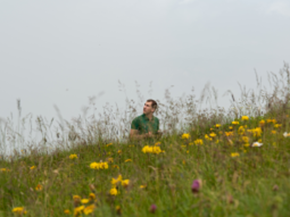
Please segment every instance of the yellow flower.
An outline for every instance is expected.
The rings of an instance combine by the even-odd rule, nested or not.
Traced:
[[[259,127],[249,130],[248,131],[254,134],[252,135],[255,137],[260,137],[262,133],[262,129]]]
[[[140,185],[140,188],[143,189],[147,187],[147,185]]]
[[[247,116],[242,116],[241,119],[245,121],[245,120],[249,120],[249,117]]]
[[[185,132],[182,136],[182,139],[189,139],[190,138],[190,134],[188,133],[186,134]]]
[[[290,135],[290,133],[284,132],[283,135],[285,138],[289,137]]]
[[[276,134],[276,131],[274,130],[271,131],[272,134]]]
[[[89,200],[93,201],[94,199],[95,201],[96,197],[94,193],[90,193],[89,196]]]
[[[225,132],[225,135],[228,137],[233,135],[233,132],[229,131],[230,132]]]
[[[114,144],[112,143],[110,143],[106,145],[108,147]]]
[[[73,195],[73,200],[76,202],[81,200],[81,197],[78,195]]]
[[[82,205],[83,204],[87,204],[89,201],[89,199],[85,199],[87,198],[81,200]]]
[[[211,142],[212,138],[211,138],[206,134],[205,133],[205,138],[206,140],[210,140]]]
[[[90,168],[93,169],[99,169],[100,168],[99,163],[95,162],[93,162],[90,164]]]
[[[213,132],[209,134],[211,138],[212,137],[216,137],[216,134]]]
[[[243,126],[240,126],[238,130],[238,132],[240,135],[244,134],[245,130]]]
[[[35,169],[37,167],[35,166],[31,166],[30,169],[31,170]]]
[[[234,128],[231,126],[229,126],[229,130],[232,130]]]
[[[118,205],[117,204],[116,208],[115,208],[118,215],[122,215],[121,214],[122,211],[120,206]]]
[[[145,153],[151,153],[158,154],[163,152],[165,152],[161,150],[159,146],[147,146],[149,145],[145,146],[142,148],[142,152]]]
[[[109,158],[107,159],[108,163],[113,163],[114,162],[113,158]]]
[[[203,140],[202,139],[198,139],[194,141],[195,145],[203,145]]]
[[[251,145],[249,143],[245,143],[244,146],[245,147],[249,147]]]
[[[120,182],[122,181],[122,175],[121,174],[119,175],[118,176],[115,180],[115,178],[112,178],[111,183],[113,186],[114,186]]]
[[[25,211],[24,207],[16,207],[12,209],[12,212],[18,215],[26,214],[28,212],[26,211]]]
[[[216,124],[215,127],[218,128],[222,125],[219,124]]]
[[[243,136],[242,139],[243,142],[248,143],[249,142],[249,138],[247,136]]]
[[[130,181],[129,179],[125,179],[127,180],[123,180],[121,183],[123,187],[127,187],[129,185]]]
[[[1,168],[1,172],[6,172],[8,170],[5,168]]]
[[[117,195],[118,192],[116,188],[112,188],[110,191],[110,194],[113,195]]]
[[[94,210],[95,209],[95,205],[93,204],[88,206],[83,210],[83,211],[85,215],[87,215],[91,214]]]
[[[275,124],[276,122],[276,120],[274,119],[267,119],[267,123],[271,123]]]
[[[65,214],[70,214],[70,210],[67,209],[65,210],[64,211]]]
[[[119,166],[117,165],[113,165],[113,168],[115,168],[119,169]]]
[[[83,204],[82,206],[76,207],[74,210],[74,216],[81,216],[82,213],[85,207]]]
[[[265,120],[262,120],[259,122],[260,126],[264,126],[265,124]]]
[[[239,125],[239,122],[237,121],[233,121],[232,124],[235,125]]]
[[[108,169],[108,163],[106,162],[100,162],[99,165],[100,165],[100,169]]]
[[[117,153],[120,154],[123,152],[120,150],[119,149]]]
[[[161,145],[161,142],[157,142],[156,141],[155,146],[157,146]]]
[[[41,191],[43,188],[44,187],[40,184],[38,184],[35,188],[36,191]]]
[[[132,160],[130,159],[128,159],[124,161],[126,162],[124,163],[128,162],[132,162]]]
[[[90,164],[90,168],[93,169],[99,170],[100,169],[108,169],[108,163],[107,162],[103,162],[97,163],[98,162],[94,162]]]
[[[240,156],[239,153],[231,153],[231,157],[236,157]]]
[[[274,128],[279,128],[283,125],[281,124],[276,124],[275,123]]]
[[[78,158],[76,154],[72,154],[68,157],[71,159],[77,159]]]

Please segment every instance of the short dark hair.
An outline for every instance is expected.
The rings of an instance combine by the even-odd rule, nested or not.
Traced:
[[[156,101],[152,99],[148,99],[147,102],[151,102],[152,104],[151,103],[152,109],[153,107],[156,111],[157,107],[157,102]]]

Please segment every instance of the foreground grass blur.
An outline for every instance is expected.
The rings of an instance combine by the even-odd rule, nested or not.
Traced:
[[[290,150],[290,138],[287,132],[290,117],[286,114],[282,116],[249,118],[245,116],[231,122],[198,129],[192,128],[183,134],[173,134],[165,136],[158,141],[150,142],[107,143],[100,141],[94,144],[84,145],[79,144],[75,148],[65,151],[56,151],[51,154],[34,153],[0,161],[0,183],[1,187],[0,196],[0,216],[119,216],[249,216],[290,216],[290,172],[289,168]]]

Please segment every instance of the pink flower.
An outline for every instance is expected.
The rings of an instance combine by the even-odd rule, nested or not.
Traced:
[[[192,184],[191,189],[193,193],[198,193],[200,188],[201,188],[202,183],[200,179],[195,179],[197,180],[194,180]]]
[[[150,208],[150,212],[152,213],[156,213],[155,212],[157,208],[158,207],[154,204],[152,204]]]

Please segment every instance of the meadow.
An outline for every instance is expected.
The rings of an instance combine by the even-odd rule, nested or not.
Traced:
[[[157,114],[163,124],[164,136],[152,140],[132,141],[128,139],[128,133],[126,129],[136,112],[137,104],[128,100],[128,110],[123,113],[118,110],[113,111],[105,107],[103,115],[89,117],[87,121],[76,120],[73,122],[59,121],[59,127],[50,133],[48,125],[39,116],[36,121],[41,137],[36,146],[15,150],[10,156],[2,154],[0,162],[0,216],[173,216],[290,216],[290,151],[289,68],[286,63],[279,76],[272,74],[273,91],[267,93],[256,79],[258,90],[246,91],[243,87],[238,101],[232,94],[232,107],[227,111],[219,107],[201,110],[199,104],[207,99],[214,104],[215,98],[215,89],[206,88],[199,100],[195,100],[193,94],[181,99],[173,100],[167,90],[164,103],[159,102],[160,108]],[[2,129],[1,145],[8,141],[14,143],[24,141],[15,135],[9,127]],[[59,139],[55,148],[47,149],[53,140],[52,134]],[[4,133],[8,138],[4,142]]]

